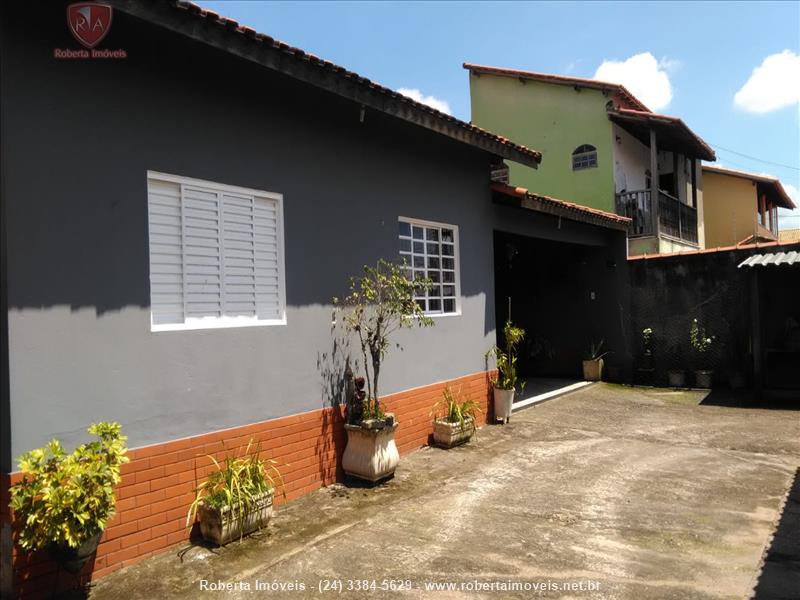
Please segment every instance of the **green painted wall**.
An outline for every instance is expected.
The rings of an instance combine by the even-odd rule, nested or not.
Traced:
[[[523,83],[517,78],[484,74],[478,75],[470,73],[471,119],[475,125],[506,137],[513,141],[541,151],[544,156],[538,170],[509,162],[511,183],[534,192],[608,211],[614,212],[614,188],[612,136],[612,125],[606,113],[606,104],[611,99],[598,90],[586,89],[576,90],[570,86],[548,84],[527,80]],[[571,155],[574,149],[583,144],[592,144],[598,149],[598,167],[574,172],[571,167]]]

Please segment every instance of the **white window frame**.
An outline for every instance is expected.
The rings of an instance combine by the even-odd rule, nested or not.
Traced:
[[[438,243],[441,248],[441,229],[448,229],[453,231],[454,269],[455,301],[455,312],[438,312],[425,311],[425,315],[434,318],[439,318],[461,316],[462,310],[460,276],[460,252],[459,229],[457,225],[400,216],[398,222],[408,223],[411,227],[416,226],[424,228],[436,228],[440,230]],[[428,270],[427,263],[427,246],[428,240],[423,240],[425,244],[426,271]],[[396,239],[399,241],[407,238],[397,233]],[[410,238],[412,246],[412,258],[413,256],[413,230]],[[398,253],[401,259],[405,257],[398,248]],[[443,281],[439,281],[440,286],[445,285]],[[442,311],[444,310],[444,302],[442,298]],[[440,261],[442,257],[440,247]],[[409,268],[414,268],[412,263]],[[441,272],[441,261],[439,271]],[[445,297],[441,294],[440,298]]]
[[[576,150],[584,146],[589,146],[593,148],[593,150],[576,153],[571,154],[571,165],[572,171],[582,171],[594,168],[598,168],[598,151],[595,145],[589,144],[582,144],[576,148]],[[585,161],[588,163],[593,156],[593,164],[587,164],[576,167],[576,161]]]
[[[227,328],[286,325],[285,262],[283,202],[282,194],[183,176],[148,170],[146,174],[148,217],[148,276],[150,276],[150,247],[149,230],[150,226],[149,209],[149,180],[152,179],[177,184],[181,186],[196,186],[222,193],[251,195],[276,201],[276,238],[278,274],[279,319],[259,319],[255,317],[237,316],[208,317],[184,319],[183,323],[154,324],[153,319],[152,306],[150,310],[150,324],[151,332],[179,331]]]

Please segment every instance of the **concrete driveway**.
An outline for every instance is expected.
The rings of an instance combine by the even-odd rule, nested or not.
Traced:
[[[92,598],[154,599],[219,597],[478,598],[747,598],[757,587],[761,597],[800,598],[799,557],[783,548],[759,582],[763,558],[783,512],[778,540],[797,551],[798,531],[784,531],[792,503],[782,504],[800,465],[800,411],[732,408],[701,405],[703,393],[643,390],[599,384],[516,414],[509,425],[484,427],[471,444],[450,451],[428,448],[403,458],[395,479],[375,489],[330,486],[279,509],[267,531],[213,552],[197,546],[172,551],[106,577],[93,588]],[[230,585],[228,591],[207,591],[221,583]]]

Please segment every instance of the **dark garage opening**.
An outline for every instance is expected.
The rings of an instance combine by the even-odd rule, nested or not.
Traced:
[[[604,340],[606,348],[613,351],[615,343],[620,345],[621,309],[614,286],[617,265],[607,247],[555,241],[495,231],[494,240],[496,319],[499,345],[503,344],[502,329],[510,314],[514,323],[526,330],[526,338],[519,352],[518,370],[520,376],[528,380],[525,397],[582,380],[582,361],[590,343]]]

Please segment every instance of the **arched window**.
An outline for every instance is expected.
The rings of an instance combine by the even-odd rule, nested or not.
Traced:
[[[573,171],[597,167],[597,149],[593,145],[585,144],[575,148],[572,154],[572,167]]]

